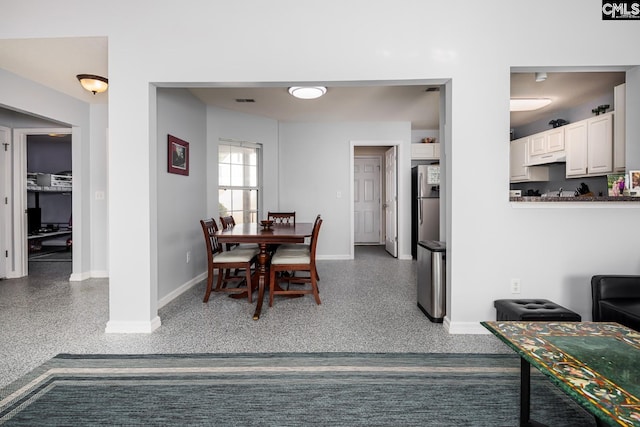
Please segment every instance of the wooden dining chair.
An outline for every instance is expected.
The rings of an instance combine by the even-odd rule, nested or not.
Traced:
[[[215,292],[238,292],[247,291],[248,297],[248,301],[252,303],[252,295],[254,288],[251,279],[251,268],[256,262],[259,251],[257,248],[251,249],[250,248],[244,249],[239,248],[229,251],[225,251],[216,236],[218,229],[217,225],[214,219],[199,220],[204,234],[207,252],[208,268],[207,287],[203,301],[208,302],[210,295],[213,290],[213,278],[215,269],[218,269],[217,280]],[[232,269],[244,270],[244,276],[226,274]]]
[[[268,220],[273,220],[275,225],[295,225],[296,221],[296,215],[295,211],[293,212],[268,212],[267,217]]]
[[[286,251],[300,252],[304,252],[309,253],[310,249],[310,243],[305,243],[283,244],[279,245],[278,249],[283,253]],[[317,215],[317,216],[314,222],[314,230],[319,220],[321,220],[321,215]],[[319,275],[316,268],[315,273],[317,281],[321,281]]]
[[[271,260],[270,271],[269,294],[269,307],[273,306],[274,295],[300,295],[313,294],[315,300],[318,305],[321,304],[317,282],[316,253],[319,231],[322,224],[322,219],[318,218],[314,225],[310,243],[309,252],[277,249]],[[282,272],[299,272],[297,271],[310,273],[306,277],[298,276],[292,277],[276,274]],[[290,284],[308,284],[312,285],[309,287],[291,289]],[[276,286],[283,282],[287,282],[286,289],[278,287],[276,290]]]

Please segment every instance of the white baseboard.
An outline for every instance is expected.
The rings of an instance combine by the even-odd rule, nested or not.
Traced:
[[[93,278],[108,278],[109,276],[109,272],[105,270],[92,270],[90,273],[90,277]]]
[[[70,276],[69,281],[73,282],[86,280],[92,277],[90,272],[84,272],[80,273],[72,273]]]
[[[444,321],[445,326],[450,334],[471,334],[476,335],[485,334],[489,334],[491,333],[478,322],[451,322],[447,316]]]
[[[157,315],[155,318],[149,321],[108,321],[105,329],[105,333],[150,333],[161,327],[161,320]]]
[[[204,272],[190,280],[179,287],[162,298],[158,300],[158,308],[161,308],[174,299],[194,286],[199,283],[203,280],[207,278],[207,272]]]

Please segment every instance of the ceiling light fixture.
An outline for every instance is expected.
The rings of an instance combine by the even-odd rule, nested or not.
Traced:
[[[95,95],[97,93],[101,93],[106,91],[108,87],[108,79],[100,76],[88,74],[80,74],[76,76],[83,88],[91,92]]]
[[[536,72],[535,75],[535,81],[537,82],[541,82],[546,80],[547,78],[547,73],[545,72]]]
[[[297,98],[304,99],[314,99],[318,98],[322,96],[327,92],[327,88],[322,86],[316,87],[291,87],[287,90],[291,95]]]
[[[521,111],[530,111],[537,110],[544,107],[548,105],[552,102],[550,98],[522,98],[520,99],[510,99],[510,111],[514,112]]]

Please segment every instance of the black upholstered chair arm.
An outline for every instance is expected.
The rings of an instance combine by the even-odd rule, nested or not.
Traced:
[[[616,299],[640,299],[640,275],[596,275],[591,278],[592,296],[592,316],[594,321],[601,321],[601,314],[600,301]]]

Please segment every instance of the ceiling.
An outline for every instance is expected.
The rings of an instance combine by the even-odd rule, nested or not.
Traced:
[[[439,125],[439,98],[438,85],[431,82],[423,82],[401,85],[397,82],[368,84],[362,82],[327,84],[328,90],[324,97],[314,100],[298,100],[287,94],[287,84],[253,87],[208,87],[196,88],[189,84],[189,90],[206,104],[280,120],[285,122],[304,121],[410,121],[413,129],[437,129]],[[89,103],[108,103],[108,93],[93,95],[81,88],[75,76],[82,73],[108,76],[108,43],[105,37],[65,38],[0,40],[0,68],[34,81]],[[581,105],[590,99],[604,95],[614,86],[624,82],[624,72],[549,72],[547,81],[536,83],[533,71],[511,74],[511,97],[550,97],[553,103],[539,111],[511,113],[511,127],[517,127],[547,117],[555,112]],[[256,101],[252,102],[237,102],[236,99]]]

